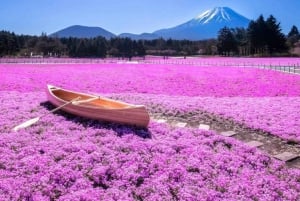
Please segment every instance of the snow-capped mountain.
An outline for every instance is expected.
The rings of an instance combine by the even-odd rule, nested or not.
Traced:
[[[206,11],[201,14],[194,19],[194,21],[204,24],[215,22],[216,23],[229,22],[234,20],[235,21],[248,21],[248,19],[237,13],[231,9],[227,7],[216,7],[216,8],[209,10]]]
[[[217,7],[206,11],[201,14],[193,19],[186,22],[180,25],[170,28],[166,29],[162,29],[154,32],[154,34],[164,38],[183,39],[194,40],[198,40],[212,38],[216,38],[218,31],[222,28],[226,26],[230,28],[242,27],[246,28],[249,24],[250,20],[227,7]]]

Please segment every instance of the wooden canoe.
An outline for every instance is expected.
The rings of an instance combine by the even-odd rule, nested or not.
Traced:
[[[58,107],[71,101],[79,97],[79,99],[70,103],[60,109],[71,114],[93,119],[104,121],[113,122],[122,124],[133,125],[141,127],[147,127],[149,123],[150,119],[149,115],[144,105],[135,105],[127,103],[93,95],[67,90],[51,85],[47,85],[47,89],[46,91],[48,100],[54,105]]]

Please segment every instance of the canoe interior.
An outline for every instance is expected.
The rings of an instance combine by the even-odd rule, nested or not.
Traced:
[[[99,107],[110,109],[119,109],[128,108],[132,107],[132,105],[116,101],[108,99],[104,99],[99,97],[99,99],[80,104],[81,105],[85,105]],[[66,91],[62,89],[55,89],[51,91],[53,92],[52,93],[59,98],[67,102],[78,97],[80,97],[79,101],[86,100],[94,97],[95,96],[84,95],[86,94],[77,93],[69,91]]]

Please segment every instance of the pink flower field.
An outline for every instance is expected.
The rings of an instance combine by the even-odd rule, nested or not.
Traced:
[[[103,63],[101,64],[0,64],[0,82],[1,86],[0,97],[0,200],[134,200],[138,201],[167,200],[208,200],[300,200],[300,170],[286,167],[284,163],[271,158],[257,149],[249,147],[235,139],[223,137],[212,131],[207,131],[194,128],[177,128],[167,124],[161,124],[151,120],[148,130],[81,118],[60,111],[46,116],[32,126],[17,132],[10,130],[16,125],[27,120],[47,113],[54,108],[47,100],[45,92],[46,83],[78,91],[99,94],[133,103],[146,105],[151,114],[160,114],[167,116],[193,114],[193,118],[200,121],[202,112],[208,112],[221,117],[227,118],[251,128],[265,131],[282,139],[300,142],[300,75],[255,68],[241,68],[226,66],[201,66],[174,64],[157,64]]]

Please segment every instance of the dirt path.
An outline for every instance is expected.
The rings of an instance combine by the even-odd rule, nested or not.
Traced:
[[[170,124],[172,126],[183,127],[187,127],[201,129],[212,130],[221,135],[234,138],[245,143],[246,145],[257,148],[268,155],[274,158],[286,162],[287,167],[296,168],[300,168],[300,144],[293,142],[284,140],[269,133],[262,130],[257,129],[253,129],[241,124],[239,124],[231,120],[222,118],[209,113],[204,113],[199,117],[195,118],[193,114],[189,114],[181,117],[177,116],[167,116],[162,114],[156,113],[151,115],[153,120],[157,122]]]

